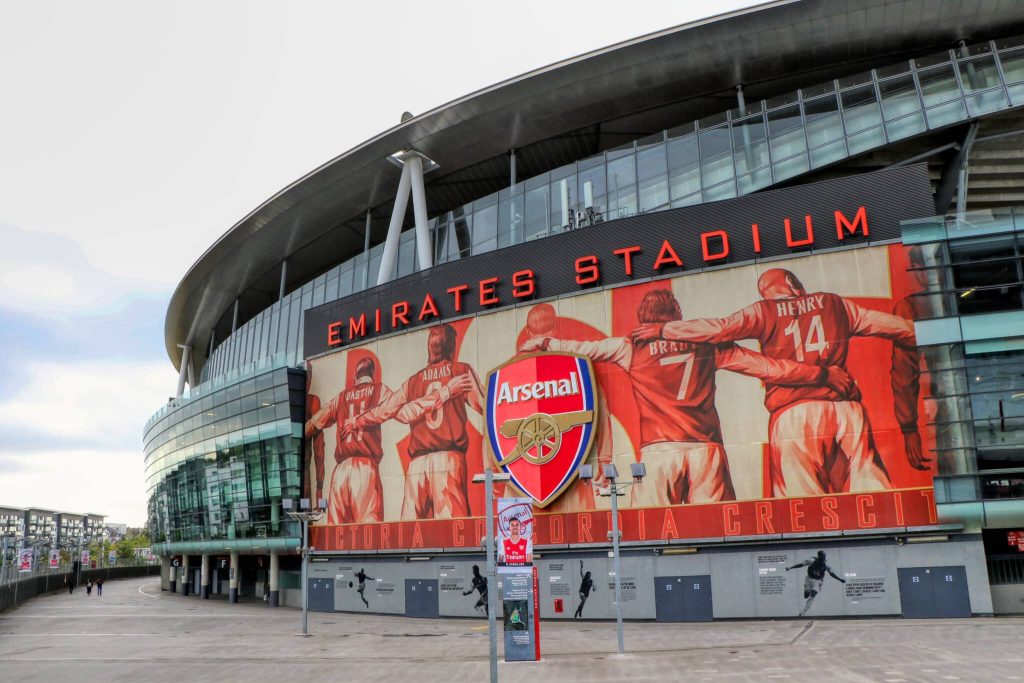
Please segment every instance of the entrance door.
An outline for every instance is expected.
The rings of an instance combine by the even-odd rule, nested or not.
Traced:
[[[308,583],[308,607],[310,611],[323,612],[335,612],[333,578],[315,577],[311,577],[307,579]]]
[[[405,579],[405,617],[435,618],[439,617],[439,606],[438,583],[437,579]]]
[[[655,577],[656,620],[668,622],[704,622],[713,620],[713,612],[710,576],[706,575],[692,576]]]
[[[967,617],[971,615],[965,567],[961,566],[948,566],[946,567],[932,567],[898,568],[898,574],[902,614],[906,618],[936,618]]]

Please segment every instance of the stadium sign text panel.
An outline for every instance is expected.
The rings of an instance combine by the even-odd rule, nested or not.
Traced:
[[[470,483],[490,458],[485,415],[501,402],[500,382],[489,399],[484,382],[491,371],[540,354],[564,354],[589,360],[595,388],[593,404],[558,406],[556,413],[582,411],[592,423],[593,443],[585,459],[600,474],[602,464],[615,463],[621,473],[638,460],[646,464],[647,477],[620,500],[624,541],[647,541],[897,528],[935,524],[931,465],[914,467],[935,445],[923,406],[929,390],[914,343],[910,296],[922,288],[908,270],[911,256],[901,244],[862,246],[696,272],[606,289],[592,289],[549,302],[524,303],[351,345],[308,360],[307,487],[310,497],[328,499],[328,515],[310,532],[317,550],[476,548],[483,533],[484,487]],[[930,211],[930,201],[916,174],[886,172],[866,186],[861,177],[772,193],[782,199],[795,190],[831,187],[850,218],[863,206],[871,239],[892,238],[900,220]],[[609,498],[596,495],[593,484],[576,479],[534,512],[536,544],[603,543],[610,528]],[[566,401],[572,399],[583,365],[557,375]],[[495,426],[522,438],[521,420],[533,409],[501,418]],[[525,400],[526,379],[509,375],[507,395]],[[602,226],[563,237],[567,249]],[[523,496],[511,483],[495,488],[498,496]],[[838,199],[803,195],[809,201],[840,207]],[[849,185],[876,188],[875,195],[857,195]],[[621,233],[637,244],[648,238],[643,232]],[[723,209],[754,197],[708,206]],[[910,207],[904,216],[893,192]],[[538,462],[548,455],[542,448],[531,456]],[[559,260],[545,244],[545,259]]]
[[[622,219],[442,265],[307,311],[304,320],[304,356],[308,358],[385,334],[462,316],[601,286],[791,254],[900,238],[899,220],[932,216],[934,207],[925,166],[915,165],[841,179],[770,191],[734,199]]]

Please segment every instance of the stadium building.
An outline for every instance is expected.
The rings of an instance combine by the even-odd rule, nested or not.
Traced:
[[[292,183],[229,229],[188,270],[171,299],[164,328],[167,353],[180,374],[177,395],[151,417],[144,430],[149,523],[169,591],[300,604],[300,530],[285,509],[300,498],[328,501],[311,530],[310,609],[436,616],[479,616],[484,490],[471,479],[491,463],[514,479],[495,493],[533,498],[530,518],[542,618],[610,618],[613,611],[606,465],[645,464],[645,476],[620,497],[622,602],[626,618],[701,621],[715,618],[868,615],[951,616],[1024,611],[1024,2],[924,3],[896,0],[774,2],[647,35],[512,78],[401,122]],[[576,477],[581,464],[594,468],[594,480]]]

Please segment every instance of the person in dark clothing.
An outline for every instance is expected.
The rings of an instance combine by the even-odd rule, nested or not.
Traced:
[[[96,583],[97,593],[98,596],[102,596],[103,579],[97,579]]]
[[[74,593],[73,592],[75,587],[75,582],[73,578],[67,581],[68,586],[69,590],[69,595]]]
[[[580,564],[581,583],[579,591],[580,601],[573,618],[581,618],[583,608],[592,590],[596,590],[590,570],[584,573],[583,568],[583,562],[581,559]]]
[[[817,594],[821,591],[824,577],[826,573],[842,583],[847,583],[844,579],[835,574],[826,562],[826,555],[824,551],[818,551],[817,556],[786,568],[786,571],[807,566],[807,575],[804,585],[804,592],[805,604],[798,616],[803,617],[809,609]]]
[[[87,595],[91,595],[92,589],[92,581],[91,579],[87,581],[86,589],[87,593]]]
[[[361,600],[363,601],[366,608],[369,608],[369,604],[365,597],[364,593],[366,586],[366,579],[374,580],[374,578],[366,574],[363,568],[354,576],[358,579],[358,584],[357,591]]]
[[[463,592],[463,595],[469,595],[475,591],[479,592],[480,596],[473,608],[478,610],[482,610],[485,615],[489,615],[488,596],[488,585],[487,578],[482,576],[478,565],[473,565],[472,569],[473,573],[471,586],[469,590]]]

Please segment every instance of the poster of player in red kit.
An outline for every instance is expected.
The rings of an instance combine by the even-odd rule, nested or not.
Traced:
[[[915,263],[923,258],[898,244],[810,255],[680,275],[491,312],[394,335],[308,361],[310,405],[307,426],[310,490],[323,488],[330,512],[312,533],[316,547],[328,550],[477,547],[483,532],[483,487],[471,485],[472,476],[490,466],[482,378],[524,355],[553,352],[583,356],[593,365],[596,401],[593,444],[587,459],[599,478],[573,482],[549,505],[532,507],[532,535],[536,544],[603,542],[609,529],[608,498],[595,496],[603,464],[614,463],[621,472],[642,461],[648,474],[619,503],[624,540],[652,540],[902,527],[936,523],[931,484],[934,439],[923,404],[930,392],[914,338]],[[496,487],[495,495],[524,495],[505,484]]]

